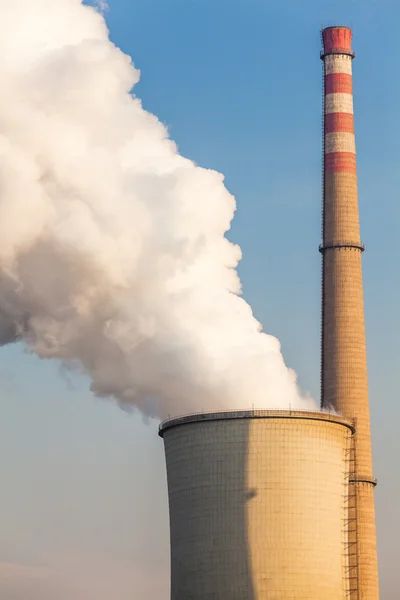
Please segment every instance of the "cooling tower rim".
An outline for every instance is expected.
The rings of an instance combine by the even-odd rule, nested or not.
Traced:
[[[353,435],[355,432],[355,423],[339,415],[333,414],[327,412],[304,410],[299,409],[295,410],[249,409],[251,410],[235,410],[194,413],[168,419],[160,423],[158,433],[160,437],[163,437],[166,430],[187,424],[195,424],[210,421],[219,421],[239,419],[277,419],[300,420],[327,422],[348,428]]]

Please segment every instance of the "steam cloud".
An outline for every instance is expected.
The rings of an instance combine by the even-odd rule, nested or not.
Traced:
[[[122,405],[134,405],[147,415],[163,416],[205,409],[260,407],[305,407],[313,403],[299,394],[295,373],[285,366],[277,339],[263,333],[248,304],[239,296],[241,287],[235,269],[241,256],[240,249],[224,237],[235,212],[235,199],[225,190],[222,174],[201,168],[179,154],[166,129],[130,92],[140,78],[130,59],[111,43],[103,16],[93,8],[82,5],[80,0],[0,0],[0,76],[2,83],[0,111],[0,344],[22,341],[41,358],[57,358],[71,368],[80,368],[90,376],[95,395],[116,397]]]

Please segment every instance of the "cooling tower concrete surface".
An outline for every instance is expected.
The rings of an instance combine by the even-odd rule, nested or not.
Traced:
[[[375,600],[379,599],[374,502],[374,487],[376,482],[373,476],[370,427],[361,258],[364,249],[360,237],[354,125],[352,67],[354,55],[352,48],[352,31],[345,27],[330,27],[323,31],[324,88],[324,186],[323,209],[323,242],[320,247],[323,257],[322,342],[322,380],[321,399],[322,407],[331,407],[348,419],[354,419],[356,428],[355,449],[353,460],[353,489],[349,494],[355,498],[350,507],[354,518],[354,531],[349,533],[351,594],[351,598],[359,600]]]
[[[161,425],[159,434],[164,438],[168,481],[171,539],[171,600],[336,600],[344,598],[347,587],[347,549],[348,463],[352,441],[352,426],[344,419],[320,413],[280,411],[253,411],[203,414],[173,419]]]

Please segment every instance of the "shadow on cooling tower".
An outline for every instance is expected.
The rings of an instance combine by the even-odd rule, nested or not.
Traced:
[[[171,539],[171,600],[256,600],[249,549],[248,505],[257,495],[256,489],[247,489],[247,472],[250,423],[230,421],[223,430],[219,422],[196,423],[174,428],[172,436],[167,429],[164,436],[166,450],[169,492]]]

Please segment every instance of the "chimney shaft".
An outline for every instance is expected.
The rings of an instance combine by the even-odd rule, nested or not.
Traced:
[[[352,85],[352,31],[345,27],[329,27],[322,32],[324,49],[321,55],[324,62],[324,168],[323,191],[323,239],[320,248],[323,263],[322,320],[321,408],[333,408],[340,414],[355,421],[356,433],[353,459],[354,464],[349,503],[349,586],[352,600],[378,600],[379,596],[376,545],[374,494],[375,481],[372,474],[372,462],[363,297],[361,257],[364,249],[360,239]]]

